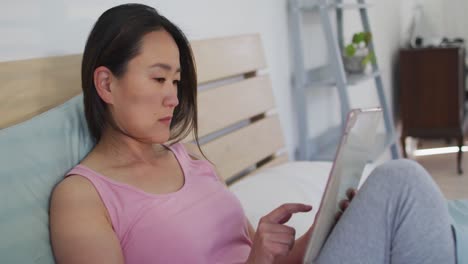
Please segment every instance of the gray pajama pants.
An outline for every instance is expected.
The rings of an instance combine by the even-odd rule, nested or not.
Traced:
[[[442,194],[428,173],[418,163],[407,160],[398,160],[389,162],[376,168],[371,174],[338,222],[330,235],[319,256],[316,263],[321,264],[397,264],[451,264],[455,263],[455,249],[446,202]]]

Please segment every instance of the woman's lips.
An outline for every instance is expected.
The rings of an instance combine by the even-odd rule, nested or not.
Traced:
[[[166,125],[170,125],[172,118],[172,116],[167,116],[169,117],[165,117],[158,120],[160,122]]]

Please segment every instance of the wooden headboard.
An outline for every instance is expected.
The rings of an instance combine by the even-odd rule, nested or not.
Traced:
[[[191,41],[197,67],[199,87],[198,101],[199,109],[199,134],[203,150],[207,156],[217,167],[222,177],[229,183],[255,171],[287,161],[282,132],[277,115],[274,110],[274,100],[269,77],[265,74],[259,74],[258,71],[266,67],[264,55],[259,35],[254,34],[231,37]],[[62,56],[0,63],[0,125],[0,129],[24,121],[63,103],[81,92],[81,55]]]

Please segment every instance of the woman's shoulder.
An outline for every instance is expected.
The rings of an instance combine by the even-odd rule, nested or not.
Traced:
[[[196,144],[192,143],[178,143],[180,144],[184,147],[187,153],[192,159],[197,160],[206,160],[202,153]]]
[[[110,219],[97,191],[89,180],[77,174],[71,174],[65,178],[55,186],[52,193],[50,211],[59,211],[63,212],[67,211],[74,214],[78,212],[93,217],[103,216],[109,220]]]
[[[61,202],[65,202],[70,203],[76,200],[86,201],[95,198],[99,198],[97,192],[92,184],[89,180],[82,176],[77,174],[70,174],[60,182],[56,185],[52,193],[52,199]]]
[[[103,205],[100,201],[98,195],[91,184],[86,178],[74,174],[67,177],[57,184],[53,191],[51,199],[49,212],[51,239],[54,248],[54,252],[60,252],[61,257],[64,257],[65,252],[72,253],[74,248],[79,247],[83,249],[83,245],[87,245],[88,249],[78,254],[90,254],[94,246],[106,245],[107,250],[111,247],[105,243],[115,240],[115,235],[112,230],[112,225],[109,217]],[[96,237],[95,241],[89,241],[89,237]]]

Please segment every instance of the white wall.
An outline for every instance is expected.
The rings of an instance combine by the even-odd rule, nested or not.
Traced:
[[[466,44],[468,41],[468,21],[466,18],[466,13],[468,9],[468,1],[464,0],[453,0],[449,1],[445,1],[439,5],[443,7],[441,9],[443,12],[443,30],[447,37],[452,38],[457,37],[461,37],[465,39]]]
[[[420,6],[424,17],[422,22],[425,24],[429,34],[435,37],[444,37],[453,38],[460,37],[465,39],[465,42],[468,42],[468,31],[466,30],[468,26],[468,21],[466,18],[466,10],[468,10],[468,1],[464,0],[452,0],[448,1],[436,0],[408,0],[401,2],[402,15],[403,21],[401,34],[402,44],[407,41],[407,31],[409,30],[412,19],[413,11],[414,13],[417,6]]]
[[[410,36],[412,30],[417,32],[417,35],[421,36],[428,40],[431,38],[439,38],[444,35],[445,29],[444,20],[445,14],[443,6],[446,5],[447,1],[433,0],[408,0],[406,1],[401,1],[402,18],[401,31],[401,44],[406,45],[408,44]]]
[[[292,156],[297,141],[295,123],[295,115],[291,97],[289,49],[286,0],[199,0],[195,1],[181,0],[154,0],[152,1],[138,1],[156,7],[161,13],[180,26],[190,39],[224,36],[246,33],[259,32],[262,38],[279,113],[287,143],[288,151]],[[128,1],[110,0],[83,0],[79,1],[47,0],[22,0],[10,1],[2,0],[0,12],[0,61],[4,61],[76,53],[82,53],[87,35],[98,16],[105,10],[113,6]],[[390,96],[392,88],[393,65],[400,38],[401,2],[390,0],[374,0],[374,6],[369,12],[374,35],[378,59],[382,69],[384,84]],[[330,88],[325,90],[312,91],[308,99],[312,105],[310,112],[315,112],[311,121],[314,134],[337,120],[339,111],[334,89]],[[317,64],[326,61],[323,36],[316,32],[311,37],[310,42],[318,44],[316,50],[308,52],[309,62]],[[372,83],[356,89],[351,98],[359,104],[375,105],[376,99],[375,94],[371,92],[373,87]],[[348,35],[359,30],[357,16],[351,17],[346,16],[346,31]],[[330,113],[325,115],[316,113]],[[357,11],[346,11],[352,13]]]

